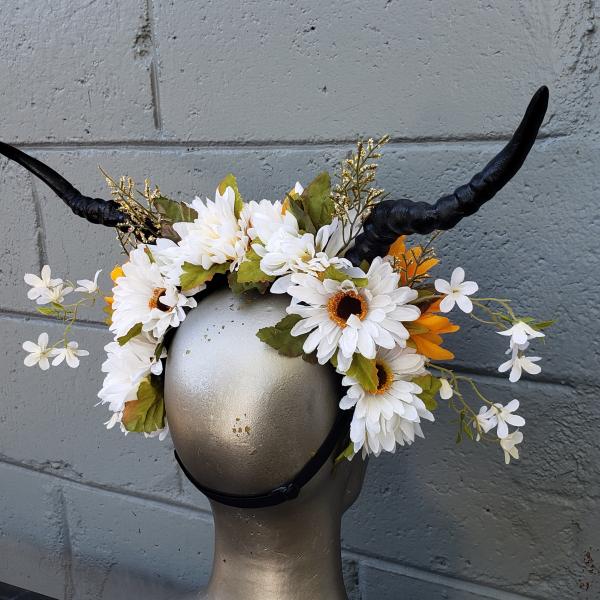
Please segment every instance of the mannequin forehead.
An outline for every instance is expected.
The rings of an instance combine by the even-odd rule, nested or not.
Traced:
[[[290,297],[271,294],[246,298],[233,295],[229,290],[219,290],[201,301],[179,328],[169,350],[165,381],[165,398],[168,421],[176,448],[188,470],[202,484],[228,493],[249,494],[265,491],[288,480],[300,470],[325,439],[335,418],[339,396],[339,378],[326,367],[309,363],[299,358],[284,357],[258,339],[255,333],[262,327],[274,325],[284,316]]]

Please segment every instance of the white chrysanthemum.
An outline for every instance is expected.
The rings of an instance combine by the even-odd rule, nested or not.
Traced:
[[[417,292],[407,287],[398,288],[399,276],[388,263],[377,256],[373,261],[366,277],[369,283],[364,287],[357,287],[350,279],[342,282],[326,279],[322,282],[315,276],[300,273],[292,275],[293,285],[287,291],[294,299],[286,312],[304,317],[291,329],[291,335],[297,336],[309,333],[303,347],[305,353],[311,353],[316,349],[319,363],[324,364],[337,352],[338,369],[343,373],[349,368],[354,353],[358,352],[367,358],[375,358],[377,347],[392,349],[396,346],[405,347],[409,334],[402,323],[418,319],[420,312],[418,307],[406,304],[417,298]]]
[[[204,203],[200,198],[196,197],[191,205],[198,213],[198,217],[191,223],[174,223],[173,228],[181,238],[179,244],[182,260],[208,269],[215,264],[223,264],[231,261],[231,271],[235,268],[244,257],[248,244],[248,239],[241,227],[238,219],[235,215],[235,193],[231,187],[227,187],[223,195],[216,191],[214,202],[208,199]]]
[[[137,324],[141,323],[143,331],[150,332],[159,340],[169,328],[178,326],[185,318],[184,307],[192,308],[196,306],[196,301],[181,294],[173,283],[169,282],[161,273],[157,262],[152,262],[145,247],[140,245],[130,253],[129,261],[123,266],[124,276],[117,279],[114,291],[112,322],[110,328],[117,337],[125,335]]]
[[[101,368],[102,372],[106,373],[102,388],[98,394],[102,404],[109,404],[109,410],[115,413],[122,412],[126,402],[136,400],[138,387],[142,380],[151,374],[160,375],[162,371],[162,361],[156,359],[155,355],[157,344],[150,336],[142,335],[134,338],[122,346],[116,341],[111,342],[105,346],[107,357]],[[167,356],[164,351],[162,357]]]
[[[174,241],[164,238],[158,238],[154,244],[146,246],[151,252],[152,256],[159,268],[160,273],[164,276],[167,281],[175,286],[179,286],[183,263],[182,252],[178,245]]]
[[[361,271],[353,266],[348,260],[337,256],[343,246],[342,233],[343,228],[337,218],[329,224],[321,227],[317,232],[316,236],[309,233],[300,234],[297,228],[297,222],[295,228],[285,226],[274,232],[266,245],[253,244],[253,248],[261,258],[260,268],[266,274],[278,278],[271,287],[271,293],[285,293],[292,283],[290,274],[297,273],[317,274],[326,270],[330,266],[334,266],[354,277],[364,275]]]
[[[394,451],[396,444],[413,443],[415,435],[422,435],[419,424],[421,417],[433,421],[433,416],[426,408],[423,402],[418,396],[422,391],[421,387],[410,381],[416,376],[425,374],[425,359],[411,348],[396,348],[391,350],[381,350],[377,353],[376,360],[378,379],[378,389],[374,392],[367,392],[356,379],[347,375],[342,380],[343,386],[349,386],[345,396],[341,399],[339,407],[346,410],[355,407],[350,434],[355,453],[363,449],[363,455],[372,454],[378,455],[382,450],[390,452]]]
[[[298,222],[292,213],[286,210],[282,203],[278,201],[274,202],[264,199],[259,202],[251,201],[245,204],[241,212],[240,219],[240,226],[247,234],[250,240],[262,246],[267,246],[273,236],[283,231],[293,234],[298,235]]]

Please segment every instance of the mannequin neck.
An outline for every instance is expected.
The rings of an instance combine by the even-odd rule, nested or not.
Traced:
[[[273,507],[254,510],[242,510],[212,502],[215,531],[215,552],[211,579],[203,597],[207,600],[337,600],[347,600],[343,581],[340,548],[340,523],[343,510],[341,501],[327,488],[322,495],[307,500],[302,498]]]

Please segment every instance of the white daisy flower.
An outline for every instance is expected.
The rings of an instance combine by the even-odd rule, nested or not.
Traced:
[[[173,228],[181,238],[179,244],[182,260],[195,265],[200,265],[204,269],[209,269],[212,265],[230,262],[232,272],[244,257],[248,243],[248,239],[245,233],[241,228],[235,213],[235,193],[231,187],[227,187],[223,195],[216,191],[214,201],[208,200],[204,203],[200,198],[196,197],[190,205],[198,212],[198,216],[192,223],[174,223]]]
[[[63,280],[59,278],[55,279],[51,279],[51,268],[47,265],[43,265],[41,272],[41,277],[29,273],[24,275],[24,282],[31,287],[27,294],[28,298],[32,300],[38,299],[45,291],[63,283]]]
[[[24,360],[24,364],[29,367],[37,365],[43,370],[48,370],[50,366],[49,359],[52,355],[52,348],[48,348],[49,335],[45,332],[42,332],[38,338],[37,344],[31,341],[25,341],[22,345],[23,350],[29,353]]]
[[[177,244],[173,241],[165,238],[158,238],[154,244],[147,246],[151,253],[158,267],[160,272],[168,282],[175,286],[179,286],[182,272],[183,259],[181,250]],[[207,286],[204,285],[193,291],[194,294]],[[186,295],[193,295],[188,292]]]
[[[458,266],[452,273],[450,283],[442,279],[436,279],[434,283],[437,292],[446,296],[440,303],[440,310],[444,313],[450,312],[454,307],[456,303],[462,311],[466,313],[472,312],[473,308],[472,301],[467,297],[478,291],[478,286],[476,282],[470,281],[464,281],[465,275],[465,270]]]
[[[297,273],[292,275],[292,286],[287,290],[293,299],[287,310],[288,314],[298,314],[303,318],[291,329],[291,335],[297,336],[309,333],[302,349],[309,355],[316,349],[319,363],[325,365],[337,351],[338,369],[343,373],[349,368],[354,353],[358,352],[367,358],[375,358],[377,346],[390,349],[397,345],[405,347],[409,334],[402,322],[417,320],[420,315],[419,308],[406,304],[417,298],[417,292],[407,287],[398,288],[399,275],[394,271],[389,263],[378,257],[373,260],[367,275],[363,274],[368,280],[367,286],[358,288],[350,279],[342,282],[326,279],[322,281],[312,275]]]
[[[79,359],[80,356],[88,356],[89,352],[87,350],[79,349],[77,342],[73,341],[67,343],[67,345],[60,348],[53,349],[51,355],[55,357],[51,364],[54,366],[60,365],[63,361],[66,361],[67,365],[72,368],[77,368],[80,362]]]
[[[534,363],[539,362],[542,358],[538,356],[525,356],[524,351],[529,345],[528,341],[521,345],[516,345],[505,352],[511,354],[511,358],[507,361],[503,363],[498,367],[498,371],[502,373],[510,370],[509,381],[514,383],[520,380],[523,371],[530,374],[535,375],[539,374],[542,370],[540,366]]]
[[[99,290],[97,282],[99,275],[103,270],[98,270],[95,275],[93,280],[81,279],[83,280],[77,280],[78,287],[73,291],[82,293],[93,294]]]
[[[272,235],[267,245],[253,244],[253,248],[261,258],[260,268],[267,275],[278,277],[269,290],[273,293],[286,293],[292,284],[291,273],[303,273],[315,275],[324,271],[330,266],[334,266],[352,277],[360,277],[365,275],[362,271],[354,266],[346,259],[337,256],[343,245],[342,233],[343,229],[338,219],[334,219],[331,223],[320,228],[316,235],[308,233],[300,234],[297,229],[283,227]]]
[[[532,328],[532,327],[523,321],[515,322],[512,327],[504,331],[496,332],[500,335],[505,336],[510,336],[510,344],[511,348],[515,346],[521,346],[525,344],[530,340],[534,338],[545,337],[545,334]]]
[[[155,354],[157,342],[145,334],[132,339],[122,346],[116,340],[104,346],[108,356],[102,365],[101,371],[106,373],[102,388],[98,394],[102,404],[108,404],[110,412],[117,413],[122,411],[126,402],[137,399],[137,392],[140,382],[151,374],[158,375],[162,373],[162,361],[156,359]],[[162,357],[167,356],[164,351]]]
[[[167,280],[161,273],[158,263],[152,262],[144,246],[139,246],[130,253],[129,260],[123,267],[124,276],[117,279],[114,289],[113,313],[110,328],[117,337],[124,336],[136,325],[141,323],[143,331],[152,333],[155,338],[161,339],[168,328],[177,327],[185,318],[184,308],[195,308],[196,301],[180,293],[175,285]]]
[[[402,422],[419,423],[421,417],[433,421],[433,416],[426,408],[423,402],[418,396],[423,389],[410,381],[415,377],[425,373],[425,358],[417,353],[411,348],[395,348],[391,350],[380,350],[375,358],[378,377],[378,389],[374,392],[368,392],[352,377],[345,375],[341,385],[349,386],[345,396],[340,400],[339,407],[345,410],[355,407],[350,435],[356,453],[363,448],[363,455],[370,454],[378,455],[382,450],[393,451],[397,442],[403,444],[407,441],[412,444],[416,432],[412,425],[407,426]]]
[[[37,304],[42,305],[51,303],[60,304],[64,303],[64,297],[74,291],[73,288],[60,283],[53,287],[43,289],[36,301]]]
[[[501,439],[500,444],[504,452],[505,462],[508,466],[510,463],[511,458],[519,459],[519,451],[516,446],[523,441],[523,435],[521,431],[517,430],[512,433],[505,438]]]

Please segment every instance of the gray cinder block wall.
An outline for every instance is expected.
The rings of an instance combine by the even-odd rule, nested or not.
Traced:
[[[116,175],[150,176],[179,200],[212,193],[221,176],[234,170],[246,198],[279,198],[297,179],[306,182],[322,169],[332,169],[358,136],[393,136],[381,165],[381,185],[395,194],[429,201],[461,184],[503,146],[538,84],[550,86],[551,104],[542,135],[524,169],[489,206],[441,239],[445,274],[460,263],[488,295],[515,297],[520,310],[560,320],[542,350],[543,374],[515,389],[495,371],[506,342],[463,321],[464,334],[450,345],[460,357],[456,367],[477,377],[502,402],[519,396],[527,423],[521,461],[506,468],[496,447],[455,446],[452,416],[442,408],[423,443],[371,462],[363,495],[344,520],[343,542],[349,594],[355,600],[498,600],[599,598],[600,520],[599,290],[600,270],[600,112],[598,6],[594,0],[463,1],[234,2],[179,0],[3,1],[0,7],[0,136],[52,165],[90,195],[107,195],[97,165]],[[206,581],[211,561],[212,523],[207,502],[179,475],[169,444],[103,430],[104,409],[95,408],[103,346],[109,338],[98,313],[76,329],[79,342],[93,353],[77,372],[61,368],[47,374],[23,368],[20,343],[57,326],[36,315],[21,278],[24,272],[37,272],[45,262],[72,278],[88,277],[120,260],[111,232],[74,220],[47,188],[16,166],[0,162],[1,235],[0,248],[0,580],[64,599],[164,598],[168,589],[192,589]]]

